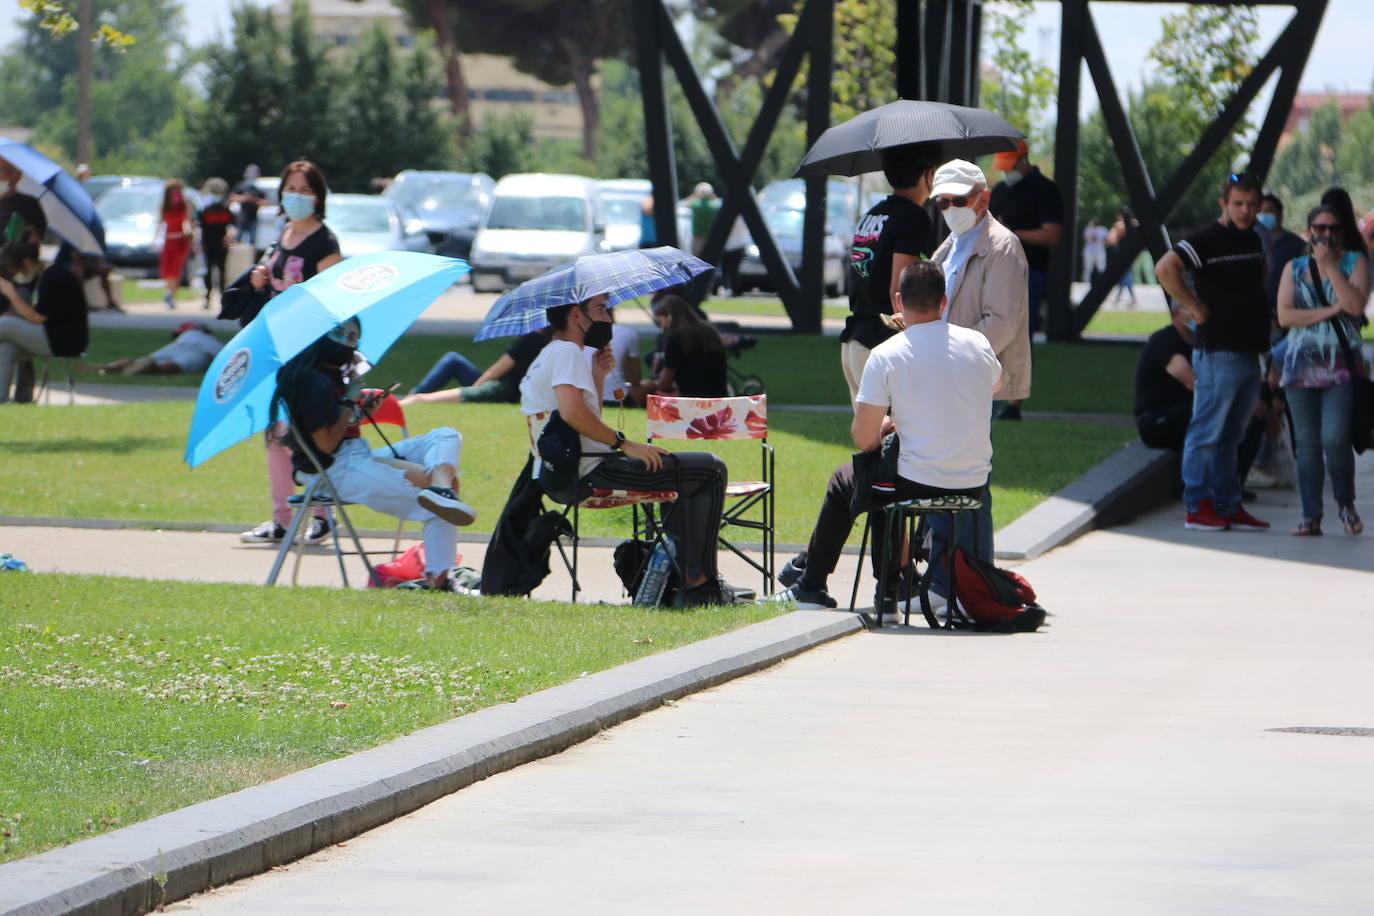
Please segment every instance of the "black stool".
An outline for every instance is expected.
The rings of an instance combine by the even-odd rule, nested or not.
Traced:
[[[931,607],[928,592],[936,557],[928,557],[926,574],[916,577],[914,556],[905,566],[902,575],[907,588],[903,624],[908,625],[910,621],[911,588],[914,576],[918,586],[921,610],[930,627],[952,629],[957,616],[964,616],[957,608],[956,578],[953,560],[953,548],[958,542],[959,516],[981,508],[981,499],[960,494],[907,500],[891,503],[867,513],[849,611],[854,611],[874,514],[881,511],[887,556],[879,559],[878,593],[880,597],[875,603],[875,624],[882,627],[884,597],[889,593],[888,578],[892,558],[904,542],[911,544],[914,551],[920,522],[925,515],[944,514],[950,517],[950,536],[944,550],[949,582],[946,620],[942,625]]]

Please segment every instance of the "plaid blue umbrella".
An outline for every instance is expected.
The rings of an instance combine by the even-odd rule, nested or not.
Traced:
[[[278,368],[344,320],[356,316],[362,325],[358,351],[374,364],[429,305],[469,270],[462,260],[412,252],[388,251],[352,257],[273,297],[260,313],[222,349],[202,379],[185,450],[185,459],[192,468],[267,426]]]
[[[474,338],[478,341],[499,337],[515,336],[541,329],[547,325],[546,309],[583,302],[599,294],[607,294],[610,306],[665,288],[686,284],[693,277],[713,268],[708,263],[675,247],[657,247],[583,256],[524,283],[496,300]]]
[[[91,199],[79,182],[45,156],[23,143],[0,138],[0,156],[23,173],[17,191],[35,197],[43,211],[51,230],[84,254],[104,255],[104,234],[103,225]]]

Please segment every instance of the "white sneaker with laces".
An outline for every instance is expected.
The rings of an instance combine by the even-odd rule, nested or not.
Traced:
[[[316,545],[326,540],[330,532],[330,524],[326,518],[315,516],[311,518],[309,526],[304,535],[304,542],[308,545]]]
[[[268,520],[252,529],[240,534],[241,542],[250,544],[273,543],[280,541],[285,535],[285,530],[279,526],[272,520]]]

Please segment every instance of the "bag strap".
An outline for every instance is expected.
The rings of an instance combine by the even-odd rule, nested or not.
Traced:
[[[1355,353],[1344,332],[1344,322],[1340,320],[1343,311],[1330,319],[1337,337],[1347,369],[1354,376],[1364,375],[1360,370],[1362,363],[1356,359]],[[1323,282],[1314,257],[1309,256],[1309,278],[1315,289],[1316,296],[1321,307],[1327,307],[1329,303],[1325,293]]]

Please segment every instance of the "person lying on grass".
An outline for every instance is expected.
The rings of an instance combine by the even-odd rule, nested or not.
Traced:
[[[278,369],[269,425],[282,418],[292,425],[283,444],[290,446],[293,471],[300,482],[309,487],[321,469],[327,472],[339,498],[405,520],[422,521],[426,569],[417,587],[448,591],[454,587],[449,574],[458,548],[456,525],[469,525],[476,519],[476,510],[458,498],[458,476],[462,438],[456,430],[445,426],[379,449],[369,449],[358,427],[388,392],[363,393],[356,379],[361,358],[355,350],[362,330],[358,319],[350,317]]]
[[[173,341],[143,357],[117,360],[104,365],[99,369],[100,374],[120,373],[124,375],[155,374],[204,373],[223,346],[203,322],[187,321],[178,326],[172,333]]]

